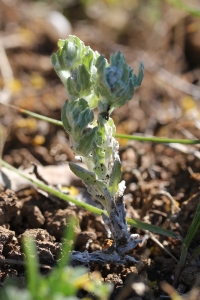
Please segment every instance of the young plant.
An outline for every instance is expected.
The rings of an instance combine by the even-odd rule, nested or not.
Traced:
[[[52,65],[65,86],[67,91],[67,99],[62,109],[62,121],[65,129],[69,135],[72,150],[77,157],[87,165],[86,169],[75,163],[68,163],[71,169],[85,184],[89,193],[104,206],[108,214],[101,214],[113,242],[112,246],[104,251],[98,251],[91,253],[86,252],[82,253],[73,251],[71,260],[73,264],[83,264],[87,265],[94,261],[103,264],[112,262],[123,263],[136,260],[125,253],[130,250],[136,247],[139,241],[135,235],[130,235],[127,227],[126,218],[126,213],[123,200],[123,196],[125,188],[125,182],[121,181],[121,163],[118,151],[119,147],[118,143],[114,137],[116,129],[113,120],[110,115],[114,109],[122,106],[131,99],[136,88],[141,84],[143,77],[143,66],[141,62],[137,77],[131,67],[127,65],[123,54],[119,51],[115,54],[110,55],[110,65],[105,58],[105,57],[84,44],[80,39],[75,36],[71,36],[66,40],[59,40],[58,44],[59,48],[58,52],[53,54],[51,58]],[[94,109],[98,113],[95,119]]]

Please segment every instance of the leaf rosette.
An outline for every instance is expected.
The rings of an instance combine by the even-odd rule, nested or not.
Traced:
[[[96,90],[97,94],[101,95],[100,100],[99,107],[100,113],[107,108],[107,113],[108,111],[112,112],[113,109],[123,106],[128,100],[132,99],[135,89],[141,84],[143,77],[143,65],[141,62],[139,69],[138,76],[136,75],[131,67],[127,65],[126,60],[120,50],[115,54],[111,54],[110,59],[110,64],[108,65],[106,60],[103,55],[99,56],[96,63],[97,72],[98,80],[97,78]]]
[[[93,51],[89,46],[85,46],[84,44],[78,37],[70,35],[68,40],[59,40],[58,44],[59,50],[51,56],[51,62],[54,68],[61,80],[65,86],[67,91],[67,97],[69,101],[74,100],[78,98],[84,98],[87,100],[90,107],[93,108],[97,107],[98,103],[98,99],[94,91],[94,80],[97,71],[95,66],[97,59],[100,55],[97,51]]]

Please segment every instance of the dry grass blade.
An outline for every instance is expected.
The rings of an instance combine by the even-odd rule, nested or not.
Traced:
[[[166,282],[162,282],[161,287],[171,298],[173,300],[183,300],[183,299],[171,285]]]
[[[0,123],[0,158],[2,157],[3,149],[5,141],[6,131],[3,125]],[[1,169],[1,164],[0,166],[0,171]]]

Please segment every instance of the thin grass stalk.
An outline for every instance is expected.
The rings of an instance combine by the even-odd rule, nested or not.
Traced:
[[[66,195],[59,191],[37,180],[35,180],[26,175],[21,171],[12,166],[0,158],[0,166],[2,165],[8,169],[13,171],[33,184],[39,188],[63,200],[74,203],[75,205],[93,213],[98,215],[102,215],[102,213],[107,215],[106,211],[78,200]],[[170,237],[177,239],[182,240],[182,237],[178,234],[172,231],[150,224],[145,223],[139,220],[127,218],[127,222],[129,225],[139,229],[146,230],[162,235]]]
[[[200,140],[184,139],[175,139],[162,137],[146,136],[138,135],[118,134],[116,132],[115,137],[117,138],[131,140],[135,140],[143,142],[163,143],[173,143],[186,144],[191,145],[200,144]],[[19,112],[47,122],[53,124],[57,126],[62,126],[63,128],[63,124],[61,121],[38,114],[27,110],[22,108],[17,107],[13,105],[11,105],[5,104],[0,102],[0,104],[5,105],[9,107],[18,111]]]

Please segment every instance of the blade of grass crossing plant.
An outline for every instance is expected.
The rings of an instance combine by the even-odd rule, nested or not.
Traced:
[[[172,231],[165,229],[162,228],[151,224],[145,223],[141,221],[133,219],[131,219],[127,218],[127,223],[132,226],[143,230],[147,230],[151,232],[152,232],[166,236],[181,240],[182,240],[182,237],[176,233]]]
[[[30,111],[13,105],[9,104],[2,103],[0,100],[0,104],[6,106],[19,112],[34,117],[34,118],[42,120],[53,124],[59,126],[63,126],[62,122],[58,120],[47,117]]]
[[[119,138],[131,140],[137,140],[143,142],[165,143],[171,143],[190,144],[200,144],[200,140],[180,139],[163,138],[159,137],[147,136],[139,136],[123,134],[117,134],[116,132],[115,137],[118,138]],[[19,108],[15,106],[6,104],[7,107],[8,106],[11,108],[15,109],[20,112],[31,116],[38,119],[51,123],[58,126],[63,126],[63,124],[61,121],[44,116],[21,108]],[[0,104],[1,104],[5,105],[5,104],[0,102]]]
[[[100,215],[103,213],[107,215],[106,211],[93,206],[78,200],[70,197],[53,188],[48,186],[37,180],[34,180],[26,175],[21,171],[15,168],[0,158],[0,164],[1,164],[7,168],[15,172],[21,176],[34,184],[39,188],[57,197],[66,201],[71,202],[80,207],[95,214]],[[169,230],[163,229],[157,226],[150,224],[145,223],[141,221],[128,218],[130,219],[127,219],[128,224],[134,227],[145,230],[149,230],[149,231],[167,236],[174,238],[178,238],[178,239],[182,240],[181,236]]]
[[[66,195],[59,191],[47,185],[46,185],[40,181],[33,179],[26,175],[21,171],[20,170],[15,168],[0,158],[0,165],[4,166],[9,169],[13,171],[30,182],[32,183],[39,188],[57,197],[66,201],[71,202],[78,206],[78,207],[82,207],[84,209],[94,213],[98,215],[100,215],[104,212],[105,214],[106,212],[98,208],[73,198]]]
[[[68,225],[65,232],[64,236],[64,240],[62,246],[62,253],[60,253],[58,268],[61,269],[67,265],[68,265],[70,257],[70,251],[72,251],[73,244],[75,239],[75,230],[77,223],[78,222],[76,218],[72,217],[68,220]]]
[[[23,240],[24,251],[26,256],[26,260],[27,278],[27,282],[28,288],[34,299],[36,299],[38,291],[38,285],[40,281],[40,275],[38,271],[38,257],[36,251],[36,247],[34,242],[32,238],[28,237],[30,238],[25,238],[24,242]]]
[[[182,139],[176,139],[166,138],[149,136],[138,136],[132,135],[120,134],[116,134],[115,137],[120,138],[122,138],[130,140],[137,140],[142,142],[146,142],[163,143],[171,143],[188,144],[200,144],[200,140],[196,140]]]

